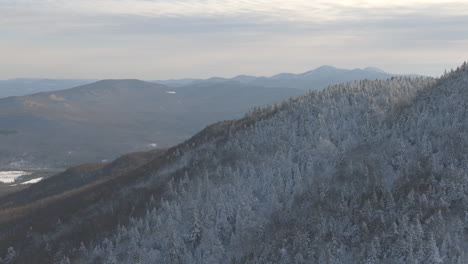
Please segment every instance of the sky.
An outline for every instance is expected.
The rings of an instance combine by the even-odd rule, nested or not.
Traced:
[[[468,1],[416,0],[251,0],[29,0],[0,0],[0,79],[24,77],[35,78],[81,78],[96,79],[119,78],[135,78],[148,80],[182,78],[232,77],[241,74],[269,76],[281,72],[301,73],[326,64],[349,69],[373,66],[392,73],[411,73],[436,76],[468,59]]]

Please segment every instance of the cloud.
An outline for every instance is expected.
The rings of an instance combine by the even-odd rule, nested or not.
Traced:
[[[396,0],[392,1],[384,0],[375,1],[365,0],[331,0],[327,1],[321,0],[249,0],[165,0],[160,1],[140,0],[62,0],[22,0],[8,1],[4,0],[0,2],[0,7],[11,9],[29,9],[38,12],[48,12],[57,13],[61,12],[92,15],[132,15],[152,17],[214,17],[237,16],[259,16],[268,17],[275,20],[298,21],[323,21],[347,19],[361,19],[363,13],[370,16],[381,15],[383,10],[386,16],[391,16],[396,13],[413,13],[433,11],[436,7],[439,14],[443,12],[452,15],[467,14],[468,3],[437,0],[416,0],[410,1]]]
[[[311,29],[318,31],[341,30],[352,27],[356,30],[363,28],[379,27],[401,29],[414,27],[423,24],[434,24],[441,22],[451,30],[457,18],[461,23],[468,19],[468,3],[435,0],[391,1],[345,0],[315,1],[293,0],[225,0],[221,1],[209,0],[162,0],[157,1],[143,0],[33,0],[0,0],[0,29],[11,32],[18,31],[48,33],[77,33],[81,30],[87,33],[143,33],[179,33],[216,32],[241,29],[248,31],[260,30],[277,31],[284,29],[292,30]]]
[[[0,47],[4,64],[0,77],[14,77],[21,76],[106,78],[135,77],[148,79],[178,77],[206,77],[216,75],[230,76],[243,73],[252,74],[272,74],[278,71],[302,71],[324,64],[333,64],[344,67],[378,66],[389,70],[436,74],[449,65],[456,65],[468,55],[464,48],[468,39],[468,3],[464,1],[418,0],[409,1],[397,0],[389,1],[349,0],[345,1],[261,0],[190,0],[186,1],[176,0],[149,1],[139,0],[20,0],[10,1],[0,0],[0,32],[3,37]],[[430,65],[427,69],[420,69],[421,61]],[[410,64],[405,58],[410,58],[414,61]]]

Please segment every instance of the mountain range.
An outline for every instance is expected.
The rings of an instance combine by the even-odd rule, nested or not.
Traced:
[[[213,77],[208,79],[197,79],[193,78],[150,81],[172,87],[180,87],[202,82],[211,82],[215,83],[219,82],[234,81],[241,83],[271,87],[288,87],[308,90],[325,88],[326,86],[342,82],[363,79],[384,79],[393,76],[398,76],[395,74],[391,74],[374,67],[367,67],[363,69],[359,69],[347,70],[325,65],[318,68],[301,74],[287,73],[281,73],[268,77],[244,75],[240,75],[232,78]],[[0,80],[0,98],[12,96],[19,96],[28,95],[41,92],[56,91],[92,83],[98,81],[97,79],[51,79],[29,78],[15,78],[17,79]],[[416,75],[408,75],[416,77]]]
[[[54,89],[79,82],[87,82],[91,80],[47,80],[21,79],[0,83],[0,85],[19,84],[18,92],[48,90],[55,90],[16,97],[0,98],[0,168],[64,168],[78,163],[112,159],[126,152],[139,151],[156,147],[168,147],[187,139],[208,124],[222,120],[239,118],[254,107],[265,105],[303,94],[308,90],[317,90],[336,82],[365,79],[382,79],[393,76],[375,68],[349,70],[339,69],[329,66],[325,66],[302,74],[284,73],[269,77],[238,76],[232,79],[212,78],[205,80],[184,79],[156,83],[130,79],[124,80],[104,80],[64,90]]]
[[[468,154],[468,64],[464,64],[456,70],[439,78],[417,77],[396,77],[384,80],[360,80],[336,85],[253,110],[240,119],[214,123],[181,144],[144,154],[131,154],[108,164],[81,166],[47,179],[25,190],[0,198],[0,248],[9,262],[25,263],[32,260],[41,263],[344,263],[467,263],[468,241]],[[73,179],[75,187],[65,182],[64,176]]]
[[[259,76],[241,75],[231,78],[227,78],[215,77],[207,79],[191,79],[157,80],[152,82],[159,83],[170,86],[177,87],[203,82],[217,83],[229,81],[236,81],[244,84],[257,85],[267,87],[279,87],[294,88],[306,90],[315,90],[322,89],[330,85],[350,81],[366,79],[385,79],[394,76],[399,76],[396,74],[391,74],[374,67],[367,67],[363,69],[342,69],[327,65],[325,65],[312,70],[300,74],[288,73],[282,73],[267,77]],[[418,75],[410,74],[409,76],[415,77]]]

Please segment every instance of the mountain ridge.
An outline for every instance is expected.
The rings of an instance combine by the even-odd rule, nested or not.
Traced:
[[[59,262],[89,263],[109,261],[150,263],[159,260],[168,263],[284,263],[354,263],[362,261],[378,263],[462,263],[467,260],[463,253],[467,249],[465,224],[468,194],[465,162],[468,158],[464,150],[468,145],[467,126],[468,68],[465,63],[460,70],[438,79],[399,77],[385,80],[359,81],[333,86],[321,92],[313,92],[253,111],[241,119],[213,124],[183,143],[169,149],[156,159],[128,174],[121,176],[81,193],[70,194],[66,200],[56,200],[25,218],[46,213],[53,219],[61,219],[59,229],[48,219],[48,223],[15,221],[16,228],[1,242],[3,246],[13,246],[22,252],[17,259],[26,259],[32,255],[39,259],[52,259],[40,249],[47,242]],[[39,240],[22,244],[25,230],[21,225],[34,226],[32,235]],[[55,209],[68,204],[77,206],[65,212]]]
[[[238,75],[231,78],[217,77],[213,77],[206,79],[181,79],[180,82],[177,80],[156,80],[151,82],[154,82],[164,84],[175,87],[188,85],[198,82],[224,82],[233,80],[243,83],[253,84],[271,87],[280,87],[280,86],[307,90],[311,89],[318,90],[337,83],[362,79],[384,79],[393,76],[407,76],[401,74],[391,74],[375,67],[368,67],[361,69],[358,68],[349,70],[328,65],[324,65],[311,70],[300,73],[280,73],[269,76]],[[302,83],[297,81],[303,81],[312,80],[312,79],[319,83],[308,82]],[[275,84],[274,81],[290,81],[285,83]],[[408,74],[408,76],[416,77],[420,75]],[[344,77],[340,75],[349,75]]]

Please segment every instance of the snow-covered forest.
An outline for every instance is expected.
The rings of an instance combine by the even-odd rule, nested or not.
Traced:
[[[175,150],[168,162],[135,184],[120,190],[122,196],[165,179],[171,179],[162,194],[147,197],[145,214],[132,219],[98,241],[84,241],[71,250],[59,252],[54,256],[57,263],[269,263],[360,263],[364,264],[381,263],[444,263],[457,264],[468,263],[468,69],[466,62],[460,68],[437,79],[422,77],[418,78],[396,77],[386,80],[364,80],[334,86],[261,109],[254,109],[241,120],[219,124],[221,132],[188,149]],[[111,200],[95,205],[101,211],[111,211],[116,204]],[[57,233],[73,224],[71,220],[57,229]],[[54,236],[41,237],[44,246]]]

